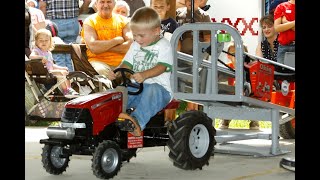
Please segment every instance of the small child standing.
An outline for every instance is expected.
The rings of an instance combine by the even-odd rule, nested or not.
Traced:
[[[51,73],[56,77],[57,77],[58,81],[63,80],[64,77],[69,73],[67,67],[62,67],[55,64],[54,65],[52,54],[51,52],[54,48],[54,44],[51,32],[49,30],[45,29],[40,29],[36,32],[35,37],[35,46],[32,50],[31,54],[30,55],[30,59],[37,58],[42,58],[42,61],[50,73]],[[63,92],[64,95],[76,95],[80,94],[75,91],[75,90],[71,88],[71,84],[69,80],[67,80],[63,83],[62,83],[60,87]]]
[[[142,7],[135,12],[131,18],[129,25],[133,35],[134,40],[119,67],[131,69],[135,72],[131,77],[138,83],[144,83],[143,91],[137,95],[128,95],[128,99],[127,108],[131,108],[136,109],[129,115],[125,113],[120,113],[119,118],[127,119],[133,122],[135,128],[132,134],[135,136],[140,136],[142,131],[153,116],[161,110],[172,100],[173,96],[170,83],[170,77],[172,69],[173,57],[173,51],[170,42],[164,38],[160,38],[161,25],[161,21],[159,16],[155,10],[149,7]],[[108,78],[113,81],[116,77],[116,74],[109,70]],[[130,92],[130,87],[127,88]]]
[[[178,26],[178,24],[174,18],[168,17],[168,13],[170,9],[170,0],[151,0],[150,3],[150,7],[154,9],[159,14],[161,21],[161,32],[160,36],[162,37],[166,37],[169,41],[174,31]]]
[[[228,51],[227,57],[230,62],[226,63],[227,65],[233,69],[235,69],[236,65],[235,51],[236,51],[234,42],[230,42],[229,46],[228,44],[227,53]],[[232,121],[230,120],[221,120],[219,129],[228,129],[229,127],[229,123]],[[259,125],[258,121],[251,121],[249,124],[249,128],[253,130],[257,130],[259,129]],[[235,84],[235,79],[233,78],[228,78],[228,85],[230,85],[234,86]],[[244,51],[247,52],[248,52],[247,46],[244,45]]]

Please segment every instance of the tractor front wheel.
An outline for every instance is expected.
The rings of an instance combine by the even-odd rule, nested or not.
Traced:
[[[68,166],[70,159],[69,160],[69,155],[63,154],[63,147],[61,146],[45,145],[42,149],[43,151],[41,155],[42,157],[42,162],[43,166],[48,173],[56,175],[62,174],[66,169]]]
[[[122,159],[121,150],[117,143],[113,142],[115,141],[106,140],[106,141],[101,142],[96,149],[93,155],[92,163],[92,167],[93,173],[97,178],[104,179],[108,179],[112,178],[117,175],[117,174],[120,170],[122,163]]]

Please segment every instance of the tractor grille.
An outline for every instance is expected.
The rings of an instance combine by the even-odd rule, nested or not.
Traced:
[[[62,114],[61,122],[68,123],[85,123],[86,127],[86,128],[83,129],[81,128],[76,129],[75,132],[76,136],[89,137],[92,135],[93,122],[89,109],[68,108],[67,108],[65,108]]]
[[[90,113],[88,109],[84,109],[70,108],[65,108],[62,114],[61,122],[72,123],[90,123],[90,124],[92,123],[92,119]]]

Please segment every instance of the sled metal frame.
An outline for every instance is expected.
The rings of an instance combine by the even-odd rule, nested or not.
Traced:
[[[290,108],[248,97],[243,95],[244,73],[244,65],[243,58],[244,48],[240,33],[236,29],[229,25],[221,23],[192,23],[186,24],[176,29],[173,34],[170,41],[173,48],[173,69],[171,83],[175,99],[181,99],[198,103],[203,105],[203,110],[210,118],[232,119],[254,120],[263,121],[270,121],[272,124],[271,134],[252,133],[248,134],[239,134],[229,135],[223,130],[217,130],[216,140],[218,144],[224,144],[230,141],[253,139],[266,139],[271,141],[270,151],[264,152],[258,150],[254,152],[248,152],[234,148],[224,150],[216,148],[215,152],[222,152],[234,154],[261,156],[273,156],[287,153],[291,151],[281,150],[279,144],[279,116],[280,112],[295,116],[295,109]],[[218,65],[218,46],[216,34],[220,31],[225,31],[231,35],[234,41],[236,50],[235,54],[236,62],[236,68],[234,73],[225,68]],[[199,59],[201,51],[201,44],[199,41],[199,32],[205,30],[211,31],[211,55],[209,61]],[[177,51],[178,40],[185,31],[192,31],[193,37],[193,57]],[[220,84],[218,80],[218,72],[226,74],[235,77],[234,94],[227,94],[219,93]],[[178,88],[178,77],[192,78],[192,92],[180,92]],[[179,71],[177,67],[178,58],[192,63],[192,74],[188,75]],[[207,74],[205,79],[199,77],[198,72],[199,67],[207,69]],[[294,70],[292,67],[271,61],[270,63],[276,64],[289,69]],[[259,58],[261,60],[270,61],[269,59]],[[205,83],[205,86],[200,86],[200,82]]]

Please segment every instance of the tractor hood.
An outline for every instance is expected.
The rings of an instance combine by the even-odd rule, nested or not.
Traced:
[[[65,108],[83,108],[94,109],[100,105],[102,102],[103,104],[109,101],[117,99],[121,100],[122,98],[122,93],[118,91],[112,89],[112,90],[105,91],[87,95],[76,98],[70,101],[65,104]]]

